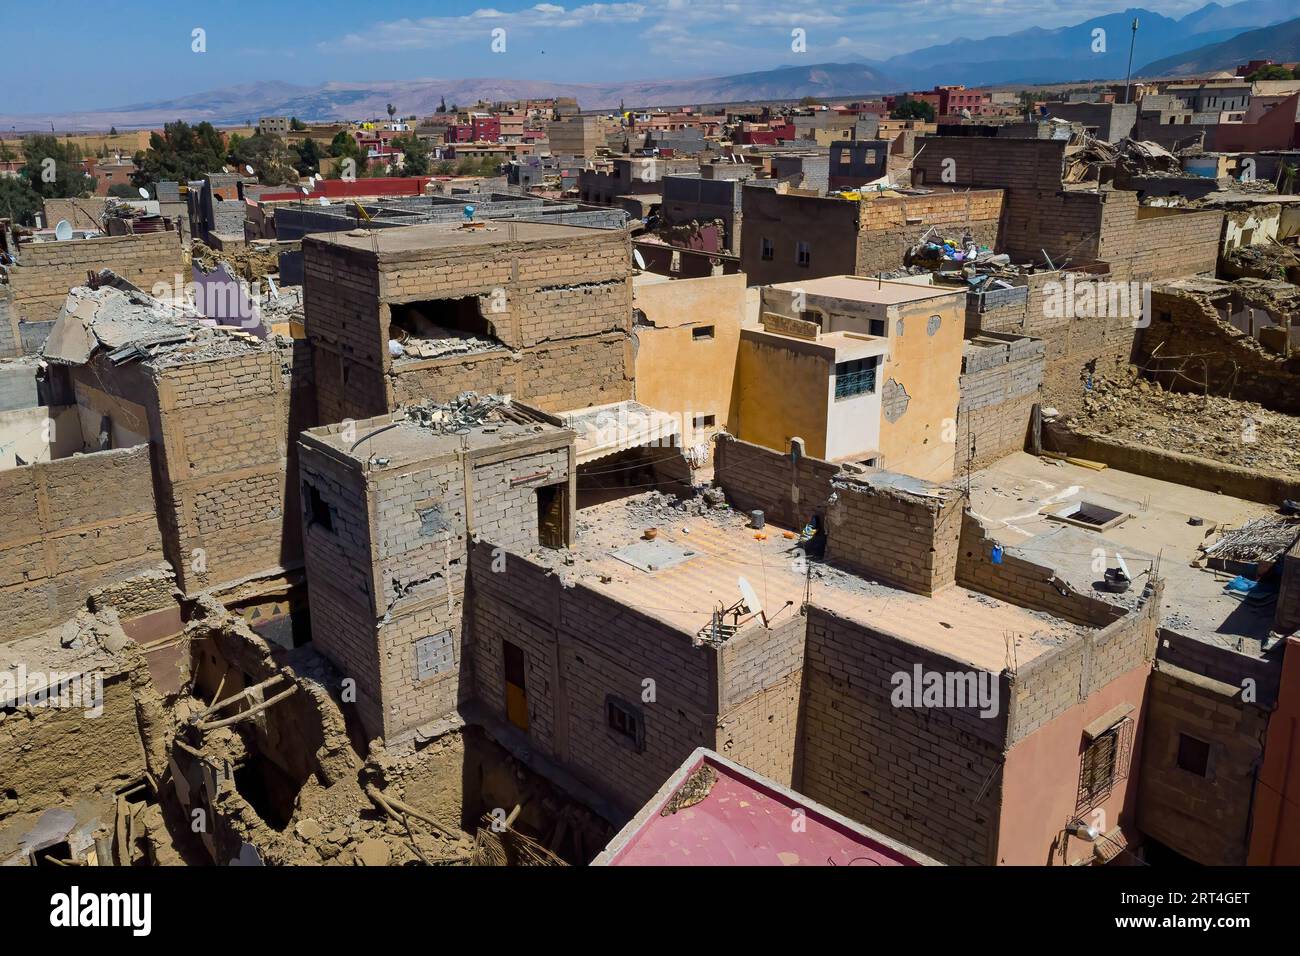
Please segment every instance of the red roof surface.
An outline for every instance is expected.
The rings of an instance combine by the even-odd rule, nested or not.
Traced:
[[[625,827],[596,860],[594,865],[704,866],[731,865],[812,866],[838,865],[873,866],[920,865],[928,859],[827,809],[708,750],[698,749],[648,805]],[[717,772],[717,779],[703,801],[665,816],[659,812],[692,773],[706,763]]]

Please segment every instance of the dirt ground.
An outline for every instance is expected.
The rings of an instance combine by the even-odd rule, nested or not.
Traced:
[[[1128,377],[1096,377],[1074,420],[1079,430],[1236,465],[1292,473],[1300,472],[1300,417],[1273,412],[1253,403],[1227,398],[1167,392],[1156,383],[1140,378],[1131,366]]]

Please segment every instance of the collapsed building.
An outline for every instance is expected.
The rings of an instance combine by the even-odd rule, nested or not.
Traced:
[[[311,236],[304,240],[306,335],[312,347],[319,421],[370,418],[424,397],[440,402],[468,390],[512,395],[550,412],[631,399],[630,318],[630,252],[626,234],[620,231],[520,222],[467,228],[429,226]]]

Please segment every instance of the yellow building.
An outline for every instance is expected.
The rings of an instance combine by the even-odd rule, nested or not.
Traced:
[[[733,386],[746,291],[745,275],[739,274],[676,279],[644,271],[633,278],[635,373],[635,399],[671,416],[680,424],[684,448],[703,446],[698,453],[703,459],[711,453],[711,438],[717,431],[731,427]]]
[[[842,275],[763,287],[758,319],[741,329],[734,390],[735,420],[730,430],[741,439],[776,449],[788,449],[791,438],[802,438],[808,455],[836,462],[858,462],[934,481],[952,478],[964,328],[965,290],[928,284]]]

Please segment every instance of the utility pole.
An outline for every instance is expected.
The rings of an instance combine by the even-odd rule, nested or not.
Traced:
[[[1124,102],[1126,106],[1130,101],[1130,84],[1131,72],[1136,35],[1140,21],[1135,17],[1132,23],[1130,49],[1126,74],[1125,95]]]

